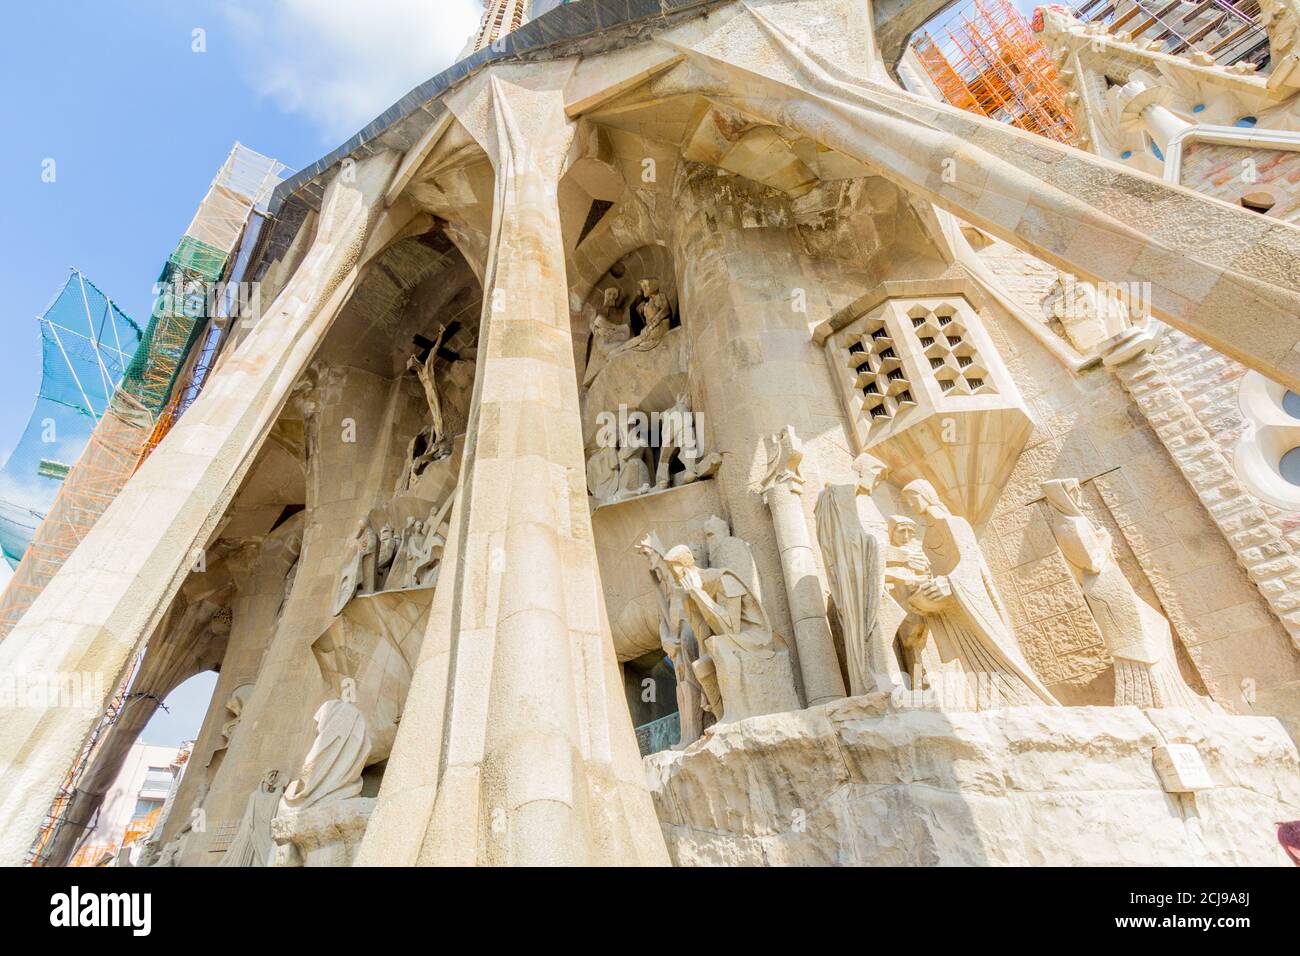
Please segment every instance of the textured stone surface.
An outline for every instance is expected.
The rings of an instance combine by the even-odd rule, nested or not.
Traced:
[[[846,700],[796,713],[760,717],[715,730],[686,751],[651,754],[644,762],[674,864],[691,865],[1282,865],[1287,862],[1275,838],[1274,821],[1294,818],[1300,810],[1300,764],[1295,747],[1274,719],[1247,717],[1201,717],[1180,710],[1140,711],[1135,708],[1015,708],[999,712],[963,713],[895,709],[881,694]],[[1156,747],[1166,744],[1194,744],[1216,786],[1193,794],[1166,794],[1152,759]]]

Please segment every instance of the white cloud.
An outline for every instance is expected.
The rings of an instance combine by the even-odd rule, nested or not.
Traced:
[[[13,572],[5,560],[0,559],[0,592],[2,592],[13,575]]]
[[[281,109],[305,116],[320,129],[326,142],[341,143],[414,87],[456,61],[482,18],[481,0],[229,0],[224,11],[241,46],[247,81],[259,92],[273,99]]]

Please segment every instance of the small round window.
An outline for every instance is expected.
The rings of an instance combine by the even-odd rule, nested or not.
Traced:
[[[1300,395],[1289,390],[1284,393],[1282,400],[1282,406],[1284,411],[1293,418],[1300,419]]]
[[[1290,449],[1283,455],[1279,463],[1279,470],[1282,478],[1292,485],[1300,486],[1300,447]]]

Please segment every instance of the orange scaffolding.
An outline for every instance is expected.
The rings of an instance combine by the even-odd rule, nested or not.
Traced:
[[[1021,128],[1060,142],[1069,142],[1074,134],[1074,124],[1049,53],[1033,33],[1027,20],[1015,9],[1010,0],[973,0],[937,29],[923,31],[913,44],[918,60],[944,100],[953,106]]]

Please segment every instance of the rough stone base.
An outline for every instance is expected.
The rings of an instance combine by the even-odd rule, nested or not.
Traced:
[[[1134,707],[1020,708],[978,714],[894,709],[883,695],[870,695],[797,712],[758,717],[718,728],[684,752],[660,752],[644,758],[650,785],[673,862],[682,865],[1287,865],[1273,823],[1300,818],[1300,760],[1293,742],[1273,718],[1195,715],[1183,710],[1140,710]],[[1168,743],[1195,744],[1215,786],[1193,793],[1166,793],[1152,761],[1155,748]]]

